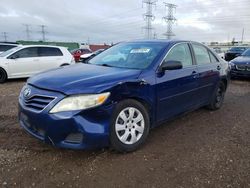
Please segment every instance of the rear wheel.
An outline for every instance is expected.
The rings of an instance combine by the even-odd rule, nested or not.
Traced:
[[[142,104],[135,100],[129,100],[131,99],[120,102],[119,104],[118,104],[113,114],[111,127],[110,138],[111,144],[114,149],[120,152],[130,152],[135,150],[139,148],[145,141],[148,135],[150,125],[148,113],[146,109]]]
[[[4,69],[0,68],[0,83],[4,83],[7,79],[7,74]]]
[[[212,110],[216,110],[220,109],[224,101],[225,91],[226,93],[226,87],[224,83],[222,82],[220,82],[219,86],[218,86],[214,95],[209,105],[208,106],[209,109]]]

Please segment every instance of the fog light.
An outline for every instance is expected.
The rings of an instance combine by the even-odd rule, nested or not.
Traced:
[[[77,143],[77,144],[81,143],[83,139],[83,135],[80,133],[73,133],[71,134],[70,134],[66,137],[64,141],[70,143]]]

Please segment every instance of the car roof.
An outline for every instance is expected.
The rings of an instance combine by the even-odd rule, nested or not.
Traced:
[[[47,47],[60,48],[67,48],[65,47],[60,46],[46,45],[23,45],[22,47],[26,48],[27,47]]]
[[[175,39],[171,40],[165,39],[137,39],[139,40],[124,41],[127,42],[133,42],[131,43],[136,42],[134,43],[138,42],[153,43],[159,43],[172,44],[184,42],[194,42],[196,41],[183,40],[179,40]],[[198,41],[197,43],[199,43]],[[201,42],[200,44],[202,44]]]
[[[7,43],[2,43],[1,41],[0,45],[5,45],[18,46],[20,44]]]

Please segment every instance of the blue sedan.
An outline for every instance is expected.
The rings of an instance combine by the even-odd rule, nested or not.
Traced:
[[[250,78],[250,49],[248,49],[240,56],[230,61],[229,64],[231,69],[230,74],[231,72],[231,77],[246,77]]]
[[[221,109],[228,84],[228,64],[207,47],[197,42],[183,41],[151,40],[142,40],[120,43],[110,48],[93,58],[86,64],[80,64],[64,67],[39,74],[29,79],[21,91],[19,99],[19,120],[22,127],[29,133],[40,140],[58,147],[77,149],[99,148],[110,146],[121,152],[131,152],[142,146],[148,136],[150,129],[157,126],[170,119],[186,112],[205,106],[212,110]]]

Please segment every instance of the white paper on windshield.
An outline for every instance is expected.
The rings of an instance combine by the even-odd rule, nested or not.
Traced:
[[[138,53],[149,53],[150,51],[150,49],[148,48],[143,48],[141,49],[133,49],[129,52],[131,53],[135,53],[133,54]]]

